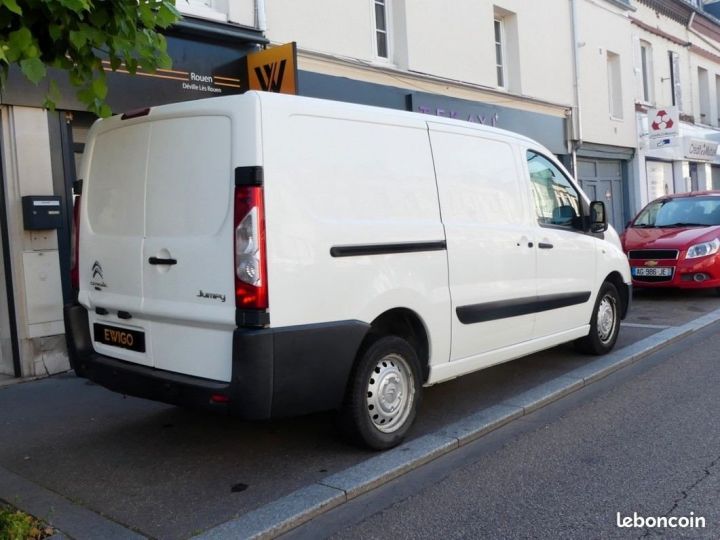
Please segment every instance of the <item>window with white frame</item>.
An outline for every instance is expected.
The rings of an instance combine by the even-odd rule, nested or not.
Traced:
[[[374,8],[376,57],[383,59],[390,59],[390,46],[389,25],[388,0],[373,0]]]
[[[677,106],[680,111],[683,111],[682,100],[682,95],[680,77],[680,58],[679,54],[673,51],[668,51],[669,61],[672,104],[672,105]]]
[[[645,41],[640,41],[640,54],[641,66],[642,88],[642,102],[650,104],[654,102],[654,85],[653,70],[652,49],[651,44]]]
[[[619,54],[607,50],[607,67],[608,95],[609,113],[612,118],[619,119],[623,119],[622,85],[621,78],[621,64]]]
[[[699,122],[703,124],[711,124],[710,98],[709,77],[708,70],[698,66],[698,87],[699,109],[700,119],[699,117]]]
[[[228,21],[228,0],[176,0],[176,7],[182,14],[202,18],[220,21]]]
[[[497,86],[501,88],[506,88],[507,84],[505,57],[505,33],[504,22],[502,18],[494,18],[494,25],[495,51],[496,66]]]

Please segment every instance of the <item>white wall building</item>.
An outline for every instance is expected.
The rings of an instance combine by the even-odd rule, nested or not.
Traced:
[[[188,16],[168,33],[169,52],[176,61],[172,72],[137,76],[108,73],[110,103],[117,112],[137,107],[243,91],[246,54],[262,47],[297,42],[299,94],[421,112],[505,127],[539,140],[576,172],[589,196],[607,202],[612,223],[619,229],[642,205],[661,193],[720,187],[720,162],[713,151],[720,136],[720,23],[696,1],[672,0],[466,0],[221,0],[177,0],[177,7]],[[67,89],[55,113],[41,109],[47,88],[36,88],[11,71],[0,105],[0,232],[0,377],[48,375],[68,369],[63,334],[62,307],[73,296],[69,283],[71,188],[87,131],[93,120]],[[21,196],[54,195],[61,198],[65,224],[58,230],[28,232],[22,223]],[[682,112],[678,144],[658,149],[649,147],[647,109],[674,105]],[[212,83],[194,86],[196,79]]]
[[[699,2],[694,4],[677,0],[636,0],[637,10],[631,18],[635,64],[634,68],[635,80],[634,96],[638,137],[638,156],[633,165],[637,179],[634,185],[634,210],[638,210],[650,200],[666,194],[720,188],[720,159],[717,155],[717,142],[720,138],[720,29],[717,19],[702,10]],[[660,147],[652,138],[654,116],[648,117],[648,111],[667,110],[675,106],[679,112],[679,134],[662,142],[670,142]]]

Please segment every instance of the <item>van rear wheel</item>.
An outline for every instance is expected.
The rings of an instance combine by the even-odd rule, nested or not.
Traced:
[[[621,300],[616,287],[611,282],[605,282],[600,288],[591,319],[589,335],[575,341],[576,348],[580,351],[588,354],[601,355],[611,351],[615,344],[619,333],[620,324]]]
[[[346,396],[339,415],[340,427],[353,442],[377,450],[388,449],[401,443],[414,421],[421,393],[420,364],[416,353],[405,339],[394,336],[383,336],[371,340],[360,352],[349,381]]]

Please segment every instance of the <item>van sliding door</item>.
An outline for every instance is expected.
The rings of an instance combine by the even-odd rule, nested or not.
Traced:
[[[535,316],[525,308],[536,296],[535,273],[536,251],[533,247],[533,224],[529,221],[527,191],[521,185],[521,172],[516,153],[507,141],[488,139],[483,131],[430,123],[430,136],[435,163],[442,217],[446,233],[449,264],[449,278],[452,306],[452,343],[451,360],[470,360],[474,357],[524,341],[532,338]],[[495,361],[487,356],[488,365]]]

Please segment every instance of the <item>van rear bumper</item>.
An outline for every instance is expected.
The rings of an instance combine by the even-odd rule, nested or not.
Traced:
[[[230,382],[215,381],[135,364],[96,353],[93,348],[89,327],[87,310],[80,304],[70,304],[64,307],[66,339],[70,363],[77,374],[119,393],[179,405],[225,410],[247,419],[261,419],[302,414],[336,408],[341,404],[354,360],[362,341],[369,329],[369,324],[353,320],[279,328],[255,329],[236,328],[233,335],[232,377]],[[217,396],[228,398],[223,403]]]

